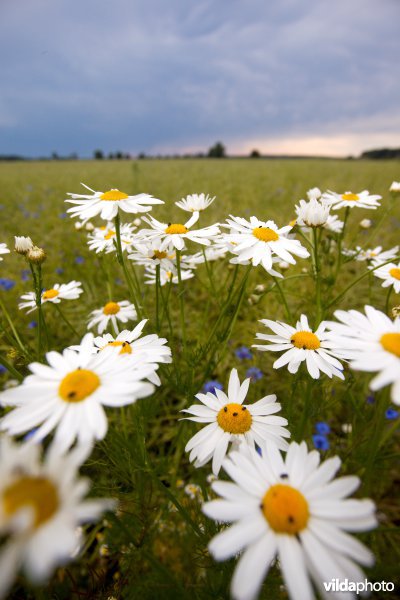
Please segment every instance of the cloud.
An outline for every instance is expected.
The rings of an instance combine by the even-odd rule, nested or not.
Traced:
[[[94,149],[158,152],[166,148],[176,151],[193,147],[204,149],[221,137],[229,148],[247,147],[258,140],[266,144],[287,140],[321,140],[343,140],[335,146],[341,148],[372,136],[387,135],[388,145],[398,134],[400,146],[399,109],[400,81],[396,75],[400,44],[398,35],[399,5],[395,0],[283,0],[277,3],[254,0],[245,3],[239,0],[171,0],[167,4],[162,0],[86,0],[80,3],[46,0],[12,2],[5,0],[1,8],[0,54],[3,58],[0,110],[0,152],[40,153],[77,151],[88,155]],[[377,124],[389,116],[393,126],[379,129]],[[366,130],[359,132],[356,124],[361,122]]]

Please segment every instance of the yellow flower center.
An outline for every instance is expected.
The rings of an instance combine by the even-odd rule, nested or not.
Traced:
[[[294,227],[296,226],[297,220],[296,218],[294,219],[289,222],[289,226]]]
[[[59,498],[57,490],[54,484],[44,477],[34,477],[24,476],[19,479],[5,488],[2,499],[3,503],[3,509],[6,515],[11,516],[21,509],[27,507],[32,508],[34,513],[34,520],[33,527],[37,528],[53,516],[56,512],[59,506]]]
[[[126,199],[130,196],[122,192],[117,189],[112,189],[102,194],[100,197],[101,200],[110,201],[118,201]]]
[[[390,269],[389,274],[394,278],[398,280],[400,280],[400,268],[396,268],[398,267]]]
[[[381,344],[384,349],[389,352],[400,358],[400,333],[386,333],[381,336],[380,341]]]
[[[100,386],[100,380],[97,374],[92,371],[84,369],[77,369],[67,374],[62,380],[59,387],[59,395],[64,401],[74,403],[83,401],[95,391]]]
[[[155,250],[153,255],[152,258],[153,260],[158,259],[163,259],[167,257],[167,253],[162,251]]]
[[[292,344],[299,349],[316,350],[320,347],[320,341],[317,336],[313,333],[308,331],[299,331],[292,335],[291,340]]]
[[[219,410],[217,417],[217,421],[220,427],[225,431],[234,434],[242,434],[250,430],[252,423],[252,416],[246,407],[236,403],[229,403]]]
[[[273,230],[267,227],[265,227],[259,226],[261,227],[254,228],[252,232],[255,237],[261,241],[266,242],[276,241],[279,239],[279,235]]]
[[[342,195],[342,199],[346,201],[357,201],[359,200],[359,196],[357,194],[349,193],[351,192],[343,194]]]
[[[189,230],[184,225],[177,223],[171,223],[173,224],[169,224],[165,231],[165,233],[170,234],[184,234],[188,232]]]
[[[52,299],[58,296],[60,292],[54,289],[48,289],[50,290],[45,290],[42,294],[42,300],[47,300]]]
[[[103,309],[103,313],[106,315],[112,315],[116,314],[120,311],[120,307],[118,303],[114,302],[111,301],[106,304]]]
[[[108,230],[104,237],[105,240],[109,240],[110,239],[116,235],[116,232],[113,230]]]
[[[119,354],[130,354],[133,352],[129,343],[125,341],[121,341],[115,340],[117,341],[109,342],[103,349],[110,346],[113,347],[121,347]]]
[[[277,484],[269,488],[264,496],[261,505],[263,513],[268,523],[273,530],[278,533],[284,533],[294,535],[301,531],[307,526],[309,515],[308,503],[302,494],[296,489],[288,485],[281,484]]]

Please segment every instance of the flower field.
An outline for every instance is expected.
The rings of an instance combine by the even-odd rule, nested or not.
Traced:
[[[332,582],[370,583],[371,598],[398,598],[399,529],[400,311],[400,202],[400,165],[393,161],[275,160],[220,160],[64,161],[1,163],[0,298],[0,598],[190,599],[323,598],[356,597],[354,586],[343,597]]]

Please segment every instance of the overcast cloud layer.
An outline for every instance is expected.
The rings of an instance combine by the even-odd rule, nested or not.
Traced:
[[[399,0],[180,0],[0,0],[0,154],[15,153],[31,156],[77,152],[81,156],[90,156],[94,150],[157,153],[205,150],[220,138],[231,153],[247,153],[253,146],[267,152],[314,153],[344,155],[379,146],[400,146],[400,35],[400,4]]]

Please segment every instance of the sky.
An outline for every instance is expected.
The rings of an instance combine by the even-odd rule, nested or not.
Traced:
[[[204,152],[220,139],[230,154],[247,154],[254,148],[268,154],[359,155],[362,151],[379,147],[400,147],[400,0],[0,0],[0,155],[48,156],[53,152],[90,157],[94,151],[157,154]]]

